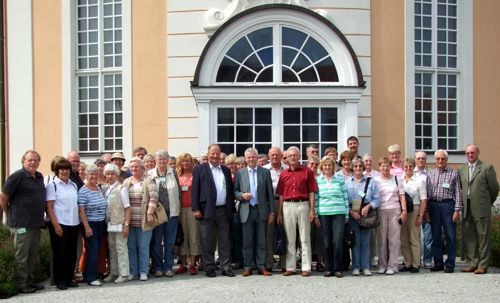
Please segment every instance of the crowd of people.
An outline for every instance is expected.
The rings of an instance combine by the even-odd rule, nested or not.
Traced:
[[[328,147],[320,157],[318,145],[307,146],[307,159],[301,162],[301,150],[294,145],[283,151],[278,147],[272,147],[265,156],[250,146],[242,156],[222,153],[218,144],[213,144],[196,159],[187,152],[173,158],[165,149],[149,155],[144,147],[135,148],[126,168],[123,153],[105,154],[90,165],[81,164],[79,153],[71,151],[66,158],[58,156],[51,160],[52,173],[44,177],[37,171],[42,157],[34,150],[29,150],[22,157],[22,168],[11,175],[3,185],[0,201],[14,240],[16,261],[19,265],[15,277],[20,293],[30,293],[43,289],[43,285],[34,283],[33,276],[41,227],[48,226],[53,254],[53,281],[60,290],[78,286],[77,282],[84,281],[92,286],[101,286],[103,282],[123,283],[134,279],[145,281],[150,277],[173,277],[176,254],[179,265],[175,274],[206,272],[206,277],[216,277],[220,268],[222,276],[235,277],[233,270],[242,269],[243,278],[256,273],[267,276],[278,270],[285,276],[296,275],[299,268],[303,277],[309,277],[313,268],[327,277],[334,276],[340,278],[350,269],[353,276],[371,276],[370,267],[378,267],[377,273],[389,275],[405,271],[417,274],[422,266],[431,271],[454,272],[456,255],[456,224],[461,217],[467,267],[462,272],[486,273],[489,265],[491,241],[491,206],[497,198],[499,187],[494,167],[479,160],[479,146],[470,143],[465,149],[467,161],[458,171],[447,166],[448,154],[443,149],[434,152],[435,170],[426,167],[427,153],[418,150],[413,157],[402,159],[399,145],[390,145],[387,155],[377,160],[379,171],[374,169],[372,155],[358,155],[359,140],[350,136],[346,142],[349,149],[340,153],[333,147]],[[275,230],[282,228],[286,237],[286,251],[282,256],[274,252]],[[344,239],[348,231],[354,234],[354,242],[350,247]],[[447,260],[443,260],[442,231],[445,235]],[[376,225],[366,225],[365,218],[377,216]],[[398,265],[400,249],[404,260],[402,267]],[[163,221],[159,219],[162,208],[167,216]],[[181,230],[184,241],[176,244]],[[425,251],[421,257],[421,233]]]

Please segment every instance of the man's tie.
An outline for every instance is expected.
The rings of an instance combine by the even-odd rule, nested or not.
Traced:
[[[255,205],[257,204],[256,184],[255,181],[255,170],[257,169],[251,169],[250,172],[250,191],[252,195],[251,199],[250,200],[250,205],[254,206]]]
[[[474,165],[470,165],[469,167],[469,171],[468,176],[469,176],[468,180],[468,184],[467,191],[468,198],[470,198],[470,183],[473,173],[474,169]]]

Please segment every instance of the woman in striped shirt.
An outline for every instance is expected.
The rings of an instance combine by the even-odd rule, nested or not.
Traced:
[[[316,178],[319,190],[315,192],[315,221],[318,227],[321,227],[323,233],[324,247],[324,254],[326,266],[325,277],[330,277],[332,274],[339,278],[343,277],[342,260],[344,225],[348,223],[349,211],[349,207],[347,193],[344,178],[335,174],[335,163],[332,157],[326,156],[321,160],[319,168],[322,173]]]

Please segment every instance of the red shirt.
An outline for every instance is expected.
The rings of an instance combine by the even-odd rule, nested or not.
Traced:
[[[182,190],[182,188],[187,185],[188,189],[187,191],[181,190],[182,199],[181,206],[183,208],[187,208],[192,206],[191,190],[192,184],[192,173],[190,177],[186,180],[184,180],[182,176],[179,176],[179,182]]]
[[[278,183],[276,190],[276,195],[283,195],[284,200],[309,200],[309,193],[317,191],[318,187],[313,172],[307,167],[299,164],[293,171],[291,167],[285,170],[281,173],[279,178]]]

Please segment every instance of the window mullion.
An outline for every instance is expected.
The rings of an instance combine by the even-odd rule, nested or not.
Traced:
[[[273,60],[274,64],[273,69],[274,79],[273,84],[283,83],[282,82],[282,72],[281,74],[282,66],[282,60],[281,56],[282,50],[281,48],[282,42],[281,30],[282,26],[281,24],[275,24],[273,27]]]

